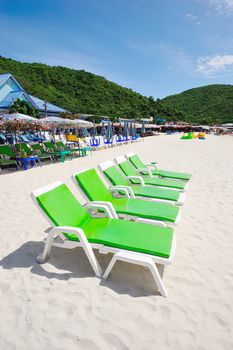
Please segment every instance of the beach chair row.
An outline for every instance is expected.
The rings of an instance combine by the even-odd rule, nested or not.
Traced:
[[[156,163],[144,164],[136,154],[131,153],[115,159],[115,163],[111,161],[105,162],[99,165],[99,169],[111,185],[107,186],[96,169],[85,169],[71,176],[78,190],[88,199],[86,205],[81,205],[76,197],[70,190],[65,183],[56,182],[32,192],[31,196],[36,205],[52,226],[45,241],[44,249],[37,259],[39,263],[43,263],[48,259],[52,246],[70,249],[82,247],[91,266],[97,276],[106,279],[118,260],[147,267],[152,274],[156,287],[163,296],[167,297],[167,291],[163,281],[161,271],[167,265],[172,263],[176,248],[176,237],[172,227],[180,222],[181,214],[180,206],[185,202],[185,192],[191,175],[158,169]],[[95,249],[104,254],[112,253],[113,255],[104,273],[94,252]]]
[[[23,164],[25,170],[27,169],[27,165],[29,162],[32,167],[37,162],[41,165],[41,160],[49,160],[54,161],[59,160],[63,163],[68,156],[71,160],[74,157],[80,156],[84,157],[93,150],[89,147],[68,147],[61,141],[54,143],[52,141],[48,141],[43,143],[36,143],[32,144],[22,143],[15,144],[14,147],[11,145],[0,145],[0,169],[5,167],[14,166],[18,169]]]

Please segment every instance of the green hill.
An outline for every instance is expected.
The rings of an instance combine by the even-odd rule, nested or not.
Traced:
[[[54,67],[38,63],[25,63],[0,56],[0,74],[7,73],[12,73],[25,89],[29,93],[59,106],[74,113],[83,113],[99,115],[108,115],[114,119],[119,117],[138,118],[152,116],[156,122],[158,117],[170,120],[210,124],[228,122],[233,122],[233,86],[229,85],[212,85],[188,90],[180,94],[167,97],[162,100],[154,100],[153,97],[146,97],[129,89],[109,81],[103,77],[82,70],[78,70],[57,66]]]
[[[181,111],[186,121],[194,121],[207,124],[233,122],[233,85],[222,85],[210,85],[202,87],[196,88],[191,89],[175,95],[169,96],[162,100],[162,103],[169,108],[177,109],[177,110]]]
[[[127,88],[122,87],[100,76],[80,70],[76,70],[58,66],[54,67],[43,64],[33,63],[24,63],[0,56],[0,74],[5,73],[12,73],[25,89],[29,93],[38,97],[46,100],[74,113],[83,113],[101,115],[108,115],[112,117],[137,117],[156,116],[160,114],[157,108],[157,103],[152,98],[148,98]],[[161,110],[162,115],[167,111]]]

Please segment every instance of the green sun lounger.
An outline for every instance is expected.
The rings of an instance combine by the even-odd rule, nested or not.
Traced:
[[[49,257],[52,246],[69,249],[79,247],[83,248],[88,260],[97,276],[102,276],[102,270],[95,256],[93,249],[97,249],[101,253],[112,253],[114,254],[102,278],[107,278],[116,261],[121,260],[129,263],[138,264],[149,268],[160,292],[163,296],[167,296],[167,292],[155,263],[165,266],[171,264],[175,253],[176,240],[172,228],[164,227],[141,222],[132,222],[118,219],[117,215],[108,203],[102,204],[93,202],[83,207],[69,190],[66,185],[60,182],[57,182],[32,192],[31,197],[34,202],[53,227],[49,232],[45,244],[43,252],[39,255],[37,259],[39,263],[44,263]],[[97,218],[92,212],[98,213],[98,211],[104,213],[102,218]]]
[[[103,173],[113,186],[129,186],[132,188],[134,195],[140,199],[156,200],[159,201],[173,202],[178,205],[183,205],[186,199],[186,194],[176,191],[165,188],[145,185],[144,180],[140,177],[138,177],[140,184],[132,184],[130,177],[125,177],[122,173],[116,166],[112,161],[106,161],[108,162],[100,163],[99,167]]]
[[[151,174],[150,170],[143,169],[143,171],[139,170],[136,169],[129,160],[127,160],[124,156],[120,156],[116,158],[115,157],[115,161],[126,176],[131,176],[132,179],[131,180],[133,184],[135,184],[139,183],[139,180],[135,178],[134,180],[132,177],[135,176],[141,176],[143,179],[146,185],[150,185],[168,188],[181,191],[185,191],[186,190],[188,185],[187,182],[171,179],[163,179],[156,177]]]
[[[79,153],[83,157],[87,156],[87,151],[91,151],[90,152],[93,150],[89,147],[66,147],[64,143],[61,141],[57,141],[56,144],[57,145],[61,148],[59,149],[69,150],[74,153]]]
[[[168,224],[179,224],[181,211],[177,206],[165,203],[157,202],[152,202],[135,198],[133,192],[121,186],[111,188],[107,188],[100,178],[95,169],[87,169],[87,170],[76,173],[72,178],[75,184],[79,184],[79,185],[84,193],[90,201],[99,201],[110,202],[119,216],[134,219],[137,217],[153,220],[166,222]]]
[[[21,151],[25,152],[28,157],[32,156],[36,154],[41,160],[46,159],[51,159],[51,155],[45,153],[45,151],[42,152],[35,147],[33,147],[37,145],[36,144],[31,146],[32,148],[27,144],[26,143],[23,143],[19,144],[15,144],[17,151]]]
[[[143,169],[149,169],[147,168],[151,167],[155,168],[151,170],[152,175],[162,177],[168,178],[177,179],[181,180],[186,181],[190,180],[191,176],[191,174],[185,173],[176,172],[159,169],[157,167],[156,162],[154,162],[147,164],[143,163],[139,157],[139,156],[133,153],[127,153],[126,156],[134,166],[137,169],[141,169],[143,172]]]
[[[15,165],[18,170],[18,166],[16,160],[16,155],[12,149],[10,145],[0,145],[0,171],[2,167],[6,167],[11,165]]]
[[[50,141],[47,141],[43,143],[48,152],[53,152],[54,156],[60,156],[61,163],[62,162],[64,162],[67,155],[71,157],[72,157],[73,153],[71,150],[59,150],[59,147],[54,144],[54,143]]]

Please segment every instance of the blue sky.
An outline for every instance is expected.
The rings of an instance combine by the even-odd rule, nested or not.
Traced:
[[[90,0],[0,0],[0,55],[10,57],[21,61],[46,63],[50,65],[60,65],[77,69],[83,69],[99,75],[148,96],[160,98],[183,91],[189,88],[216,83],[233,84],[233,0]]]

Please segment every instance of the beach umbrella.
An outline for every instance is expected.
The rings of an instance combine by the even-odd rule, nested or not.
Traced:
[[[118,131],[118,135],[122,135],[123,133],[122,126],[123,125],[119,124]]]
[[[146,132],[145,127],[145,122],[143,121],[141,128],[141,133],[144,134]]]
[[[74,125],[75,125],[79,127],[84,127],[88,128],[89,127],[93,127],[94,124],[92,122],[80,119],[67,119],[70,120],[73,124]]]
[[[106,133],[106,136],[107,142],[111,142],[111,140],[113,136],[112,127],[110,122],[108,122]]]
[[[82,136],[80,137],[88,137],[89,135],[88,131],[86,127],[80,129]]]
[[[39,121],[38,119],[30,116],[19,113],[13,113],[9,114],[4,114],[0,115],[0,119],[4,121],[15,121],[13,120],[20,121]]]
[[[91,128],[91,136],[95,139],[97,135],[97,130],[95,126]]]
[[[116,132],[115,131],[115,127],[113,123],[112,124],[112,132],[114,136]]]
[[[19,113],[13,113],[9,114],[4,114],[0,115],[0,118],[4,125],[7,131],[11,133],[12,135],[15,134],[15,139],[17,134],[18,136],[18,141],[20,144],[20,137],[21,131],[25,131],[31,128],[31,129],[35,129],[35,123],[40,123],[40,120],[36,118],[26,115]]]
[[[104,124],[102,121],[101,130],[101,134],[104,138],[106,135],[106,129]]]
[[[136,125],[134,122],[132,129],[132,137],[135,138],[137,133],[136,126]]]
[[[124,136],[126,140],[128,139],[129,135],[128,122],[124,122],[123,134],[123,138]]]
[[[132,138],[133,136],[133,124],[134,123],[130,122],[129,130],[129,134]]]
[[[74,125],[73,121],[72,120],[59,117],[51,116],[52,117],[48,117],[41,119],[41,121],[46,123],[59,125],[59,126],[63,125],[64,126],[69,126]]]

